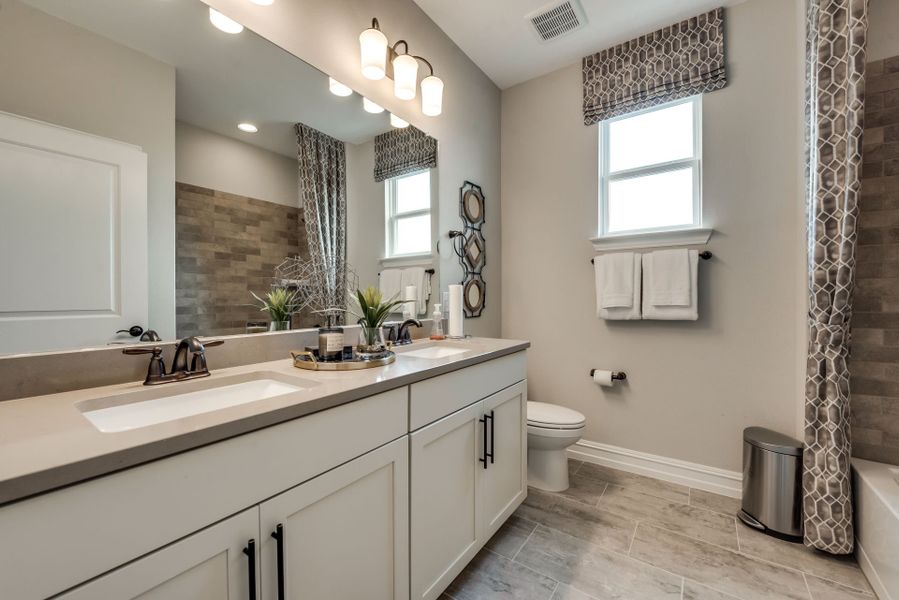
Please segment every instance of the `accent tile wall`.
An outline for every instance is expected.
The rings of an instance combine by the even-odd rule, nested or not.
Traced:
[[[305,229],[297,208],[182,183],[176,183],[176,319],[178,336],[243,334],[248,321],[268,321],[268,315],[247,304],[254,302],[250,290],[261,296],[270,289],[274,268],[286,257],[306,250]]]
[[[858,279],[855,293],[850,364],[851,374],[851,407],[853,456],[899,465],[899,56],[868,63],[867,68],[862,197],[859,216]]]

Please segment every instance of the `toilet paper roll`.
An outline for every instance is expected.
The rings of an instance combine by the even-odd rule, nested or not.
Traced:
[[[593,381],[597,384],[604,387],[613,386],[612,371],[596,369],[593,373]]]
[[[449,293],[448,328],[447,335],[451,337],[463,337],[463,322],[464,318],[463,309],[463,285],[448,285]]]

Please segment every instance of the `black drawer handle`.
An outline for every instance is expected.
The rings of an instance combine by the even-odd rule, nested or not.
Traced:
[[[484,424],[483,431],[483,439],[482,450],[483,456],[477,460],[483,464],[484,469],[488,469],[488,464],[487,460],[488,456],[487,447],[488,442],[487,415],[486,415],[477,422]]]
[[[247,542],[247,546],[243,549],[243,553],[248,557],[248,569],[249,589],[248,600],[256,600],[256,555],[255,540],[251,539]]]
[[[282,524],[278,524],[274,532],[270,536],[276,540],[277,562],[276,561],[277,573],[277,586],[278,600],[285,600],[284,577],[284,532]]]
[[[490,459],[490,463],[494,465],[495,453],[495,421],[494,412],[495,411],[491,410],[489,415],[485,415],[485,418],[490,418],[490,451],[488,455]]]

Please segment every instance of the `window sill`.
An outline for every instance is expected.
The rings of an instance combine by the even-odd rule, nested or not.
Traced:
[[[425,266],[429,267],[433,265],[433,254],[429,253],[406,255],[391,257],[385,257],[379,259],[380,264],[385,267],[410,267]]]
[[[693,228],[689,229],[614,235],[592,238],[590,239],[595,251],[602,252],[617,250],[634,250],[652,248],[679,246],[694,246],[707,244],[714,230],[710,228]]]

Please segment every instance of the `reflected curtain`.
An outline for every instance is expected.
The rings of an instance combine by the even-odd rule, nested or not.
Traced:
[[[344,143],[304,124],[295,124],[295,130],[297,134],[300,202],[305,222],[305,229],[310,257],[315,267],[317,284],[323,288],[317,291],[321,296],[317,308],[341,321],[346,305],[347,266],[346,261],[346,156]]]
[[[849,372],[847,364],[854,281],[862,147],[867,0],[808,0],[806,61],[807,187],[809,282],[809,342],[806,385],[803,492],[804,541],[807,546],[835,554],[851,554],[854,542],[850,463]]]

